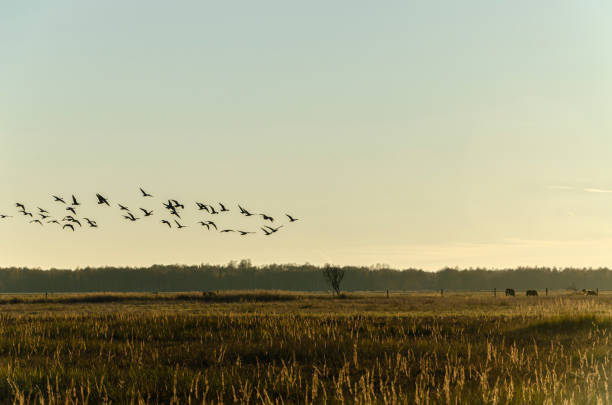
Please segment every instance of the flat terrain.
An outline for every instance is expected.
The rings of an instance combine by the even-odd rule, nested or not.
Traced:
[[[0,295],[0,403],[336,403],[587,404],[612,403],[608,386],[612,373],[610,331],[612,324],[612,294],[588,297],[562,292],[551,292],[548,297],[493,297],[491,293],[433,294],[406,294],[350,293],[339,299],[329,295],[276,292],[241,291],[214,294],[92,294]]]

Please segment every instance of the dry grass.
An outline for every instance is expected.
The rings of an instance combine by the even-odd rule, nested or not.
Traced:
[[[4,297],[0,310],[0,400],[5,403],[324,403],[561,404],[588,404],[611,403],[608,382],[612,370],[610,360],[610,327],[612,323],[612,296],[586,297],[557,293],[547,297],[494,297],[484,293],[448,295],[423,294],[413,295],[351,294],[345,299],[334,299],[324,294],[235,292],[214,295],[190,294],[100,294]]]

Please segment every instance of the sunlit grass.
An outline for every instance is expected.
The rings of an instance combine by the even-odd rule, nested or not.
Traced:
[[[0,397],[4,403],[441,403],[585,404],[610,403],[608,384],[610,372],[610,336],[612,297],[587,297],[559,294],[539,298],[489,296],[484,294],[397,296],[385,297],[379,294],[351,294],[345,299],[334,299],[324,294],[282,294],[254,292],[237,292],[206,297],[201,294],[166,294],[60,295],[48,297],[3,297],[22,301],[0,305]]]

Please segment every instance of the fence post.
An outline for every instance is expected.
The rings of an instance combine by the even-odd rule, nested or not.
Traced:
[[[443,296],[443,289],[441,289],[440,292],[441,296]]]
[[[546,288],[546,296],[548,296],[548,288]]]
[[[494,293],[494,297],[496,297],[496,289],[495,287],[493,291]]]
[[[596,290],[596,294],[598,297],[599,293],[599,288],[597,288]]]
[[[389,298],[389,291],[387,288],[386,293],[387,298]]]

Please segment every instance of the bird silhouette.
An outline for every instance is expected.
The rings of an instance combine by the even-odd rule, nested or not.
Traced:
[[[210,225],[206,222],[202,221],[199,221],[198,224],[202,225],[200,226],[204,226],[208,229],[210,229]]]
[[[212,214],[219,214],[219,212],[215,210],[215,208],[211,205],[209,205],[210,210],[209,213]]]
[[[35,220],[30,221],[30,223],[37,223],[41,225],[41,226],[43,225],[41,221],[39,219],[35,219]]]
[[[95,222],[97,221],[94,221],[88,218],[82,218],[87,221],[89,226],[92,227],[98,227],[97,223]]]
[[[72,196],[72,204],[73,206],[77,206],[81,205],[77,200],[75,196],[73,194]]]
[[[62,228],[65,229],[65,228],[69,228],[74,232],[75,230],[73,225],[71,224],[64,224]]]
[[[41,220],[44,220],[50,217],[50,215],[46,215],[41,213],[37,214],[41,217]]]
[[[148,193],[144,190],[141,188],[139,188],[144,198],[145,197],[153,197],[152,195]]]
[[[97,192],[96,196],[98,200],[98,204],[106,204],[107,206],[111,206],[110,205],[107,199],[100,194],[98,193]]]
[[[153,214],[153,210],[149,211],[145,210],[147,209],[141,208],[139,209],[142,211],[143,211],[145,217],[151,216]]]
[[[274,220],[275,219],[265,214],[258,214],[265,220],[269,220],[267,221],[273,222]]]
[[[58,196],[53,195],[54,201],[64,203],[62,204],[66,204],[63,198],[62,198]]]
[[[290,222],[293,222],[298,221],[298,218],[295,218],[288,214],[284,214],[289,218]]]
[[[40,213],[43,213],[48,214],[48,211],[42,208],[38,207],[37,207]]]
[[[179,201],[172,199],[174,200],[170,200],[173,202],[175,208],[181,207],[179,208],[183,209],[185,208],[183,204],[178,202]]]
[[[0,219],[11,218],[13,217],[8,215],[2,214],[0,214]]]
[[[176,216],[180,219],[181,217],[177,210],[177,207],[179,206],[175,206],[171,200],[168,200],[168,203],[163,206],[169,210],[171,215],[175,215]]]
[[[196,206],[197,205],[199,210],[204,210],[208,212],[211,212],[208,209],[207,205],[199,202],[196,202]]]
[[[20,208],[25,211],[26,210],[24,205],[23,204],[18,202],[18,203],[15,204],[17,208]]]
[[[19,211],[25,216],[28,216],[33,217],[33,214],[24,210],[23,211]]]
[[[216,231],[218,229],[215,223],[216,222],[211,221],[207,221],[207,224],[215,228]]]
[[[125,218],[133,222],[139,219],[139,218],[136,217],[130,212],[129,211],[127,215],[124,215],[124,219]]]
[[[67,210],[71,212],[75,215],[76,215],[76,212],[74,208],[70,206],[66,207],[66,211]]]
[[[237,232],[239,232],[241,236],[244,236],[249,234],[253,234],[256,232],[250,232],[238,230]]]
[[[269,229],[271,233],[275,233],[276,232],[281,228],[284,226],[282,225],[278,226],[280,227],[275,228],[268,226],[266,226],[264,227]]]
[[[167,224],[170,229],[172,227],[170,222],[167,220],[161,220],[161,223]]]
[[[177,220],[173,221],[175,222],[179,230],[180,229],[187,227],[188,226],[180,224]]]
[[[225,207],[220,201],[219,204],[221,208],[220,207],[220,212],[229,212],[230,210]]]
[[[265,236],[268,236],[272,234],[274,232],[271,232],[268,230],[264,228],[259,228],[264,232]]]
[[[60,225],[61,225],[60,222],[54,219],[55,220],[47,221],[48,224],[54,223]]]
[[[241,214],[242,214],[248,217],[248,216],[252,216],[254,214],[250,213],[250,212],[239,205],[238,204],[239,210],[240,208]]]
[[[121,208],[119,209],[122,210],[129,211],[129,207],[128,209],[127,207],[122,205],[123,204],[119,204],[117,205]]]
[[[235,232],[234,230],[230,229],[224,229],[220,231],[220,233],[224,233]]]

